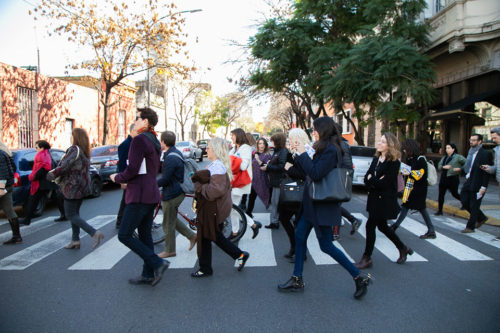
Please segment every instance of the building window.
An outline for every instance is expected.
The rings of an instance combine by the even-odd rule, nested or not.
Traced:
[[[492,109],[491,107],[487,107],[482,109],[482,118],[483,118],[487,121],[491,121],[492,119]]]
[[[344,113],[341,112],[337,114],[336,119],[337,117],[337,121],[342,127],[342,134],[351,134],[351,125],[349,121],[349,120],[351,116],[351,109],[348,109],[344,111],[347,117],[348,118],[344,117]]]
[[[122,110],[119,111],[118,124],[118,138],[119,142],[123,142],[121,141],[125,140],[125,132],[126,134],[125,121],[126,111]]]
[[[22,87],[18,87],[18,120],[19,142],[19,148],[30,148],[34,146],[34,135],[38,130],[37,103],[37,93],[35,90]]]
[[[68,147],[69,146],[71,145],[71,141],[72,133],[74,126],[74,120],[72,119],[66,118],[65,123],[65,135]]]

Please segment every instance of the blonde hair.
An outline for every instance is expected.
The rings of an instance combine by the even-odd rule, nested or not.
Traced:
[[[386,138],[386,141],[388,146],[388,150],[385,156],[386,156],[386,160],[391,161],[395,161],[399,159],[400,159],[401,155],[400,146],[399,140],[397,139],[395,135],[389,132],[385,132],[382,136]],[[381,154],[378,150],[376,153],[376,157],[379,157]]]
[[[226,169],[230,180],[234,179],[233,178],[233,175],[231,170],[231,166],[229,157],[229,153],[228,146],[225,140],[221,138],[215,137],[210,140],[209,144],[211,144],[211,147],[216,158],[222,162]]]
[[[298,141],[305,145],[310,145],[311,143],[309,138],[307,134],[303,129],[297,128],[293,128],[288,132],[288,136],[290,144],[291,145],[293,141]],[[294,153],[295,153],[294,149],[290,150]]]
[[[3,141],[0,140],[0,150],[4,151],[5,152],[10,156],[12,156],[12,153],[8,148],[3,142]]]

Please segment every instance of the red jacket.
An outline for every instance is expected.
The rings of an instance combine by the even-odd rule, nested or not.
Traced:
[[[242,171],[240,168],[242,161],[243,160],[239,157],[231,155],[230,157],[231,169],[231,170],[233,174],[233,179],[231,182],[232,187],[235,188],[241,188],[251,183],[251,179],[249,175],[247,170]]]

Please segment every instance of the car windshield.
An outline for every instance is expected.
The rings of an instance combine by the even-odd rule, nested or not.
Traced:
[[[176,143],[176,146],[181,146],[181,147],[185,146],[189,146],[190,144],[189,142],[183,141],[181,142]]]
[[[376,149],[372,147],[356,146],[351,146],[350,148],[352,157],[353,156],[370,157],[374,157],[376,152]]]
[[[101,156],[105,156],[114,155],[118,154],[118,146],[104,146],[100,147],[97,147],[92,149],[91,155],[92,157]]]

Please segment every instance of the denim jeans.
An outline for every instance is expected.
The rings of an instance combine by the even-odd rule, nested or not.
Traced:
[[[154,270],[162,265],[163,260],[156,255],[154,251],[154,246],[151,231],[154,211],[156,204],[131,203],[125,206],[118,234],[118,240],[143,259],[144,262],[143,267],[142,276],[146,278],[150,278],[154,277]],[[132,236],[136,228],[138,231],[138,239]]]
[[[360,273],[359,269],[354,266],[345,255],[345,254],[334,245],[332,241],[332,236],[331,227],[325,226],[320,226],[315,229],[317,232],[317,237],[320,248],[323,252],[329,255],[341,265],[345,269],[350,273],[353,278],[357,277]],[[295,233],[295,239],[296,243],[295,252],[295,263],[293,275],[300,277],[302,276],[305,255],[307,248],[307,239],[313,226],[313,225],[305,221],[304,217],[302,216],[299,221]]]
[[[424,208],[419,210],[418,210],[421,214],[428,229],[428,232],[434,232],[435,230],[429,215],[426,209]],[[400,225],[406,217],[408,213],[409,209],[407,207],[403,206],[402,205],[401,211],[396,222],[393,224],[397,227],[401,226]]]
[[[92,237],[95,233],[97,231],[84,220],[79,216],[79,212],[83,199],[64,199],[64,208],[66,215],[66,217],[70,220],[72,229],[72,241],[79,241],[80,228],[87,232]]]

